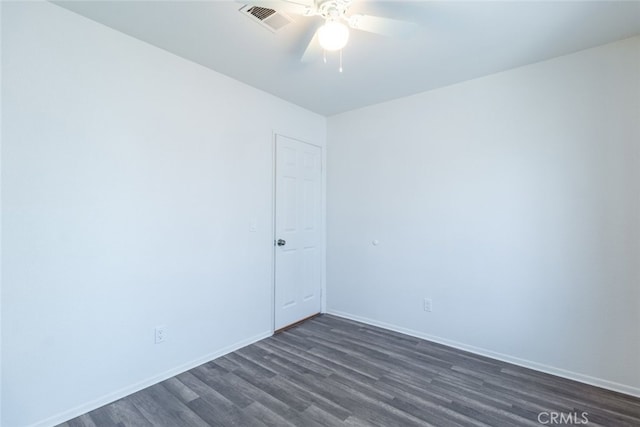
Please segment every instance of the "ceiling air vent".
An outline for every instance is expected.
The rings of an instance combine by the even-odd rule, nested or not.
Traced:
[[[245,5],[240,10],[240,12],[272,31],[277,32],[293,21],[290,17],[273,9],[250,5]]]

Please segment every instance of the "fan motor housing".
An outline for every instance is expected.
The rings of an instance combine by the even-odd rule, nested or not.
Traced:
[[[319,15],[326,19],[336,19],[344,17],[347,10],[350,6],[352,2],[351,0],[329,0],[323,1],[319,0],[317,4],[317,10]]]

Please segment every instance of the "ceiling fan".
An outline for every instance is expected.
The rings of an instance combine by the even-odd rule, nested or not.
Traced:
[[[324,19],[324,23],[316,30],[301,59],[302,62],[307,62],[318,56],[321,51],[341,51],[346,45],[349,39],[349,28],[394,37],[406,37],[415,31],[419,25],[405,21],[369,15],[355,14],[348,14],[349,8],[352,4],[352,0],[249,0],[243,2],[255,6],[269,8],[287,13],[311,17],[318,16]]]

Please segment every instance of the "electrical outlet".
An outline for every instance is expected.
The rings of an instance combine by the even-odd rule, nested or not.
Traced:
[[[155,329],[155,344],[163,343],[166,339],[166,327],[164,326],[157,326]]]
[[[425,312],[432,312],[432,300],[428,298],[425,298],[423,302],[423,307]]]

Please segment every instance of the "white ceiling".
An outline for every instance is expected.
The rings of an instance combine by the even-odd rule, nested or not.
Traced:
[[[349,43],[344,50],[344,73],[338,73],[337,54],[329,54],[327,65],[321,60],[302,64],[299,59],[321,18],[294,17],[295,23],[274,34],[238,12],[241,3],[230,1],[55,1],[59,5],[127,34],[323,115],[330,115],[509,69],[640,34],[640,1],[506,1],[498,2],[470,1],[460,2],[355,0],[350,12],[368,14],[412,21],[420,24],[420,29],[409,40],[393,39],[359,31],[352,31]]]

